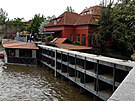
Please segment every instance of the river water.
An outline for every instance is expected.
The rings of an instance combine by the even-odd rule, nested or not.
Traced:
[[[8,66],[4,67],[0,67],[0,101],[92,101],[92,97],[88,95],[80,94],[78,88],[73,86],[69,86],[68,82],[66,81],[64,81],[59,78],[55,78],[53,74],[47,69],[44,67],[34,67],[16,66]]]

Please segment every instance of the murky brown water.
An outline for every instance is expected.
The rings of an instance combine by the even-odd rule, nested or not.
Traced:
[[[69,82],[63,81],[59,78],[55,78],[53,74],[48,70],[45,68],[37,67],[33,67],[15,66],[7,66],[7,68],[4,68],[0,67],[0,101],[92,101],[91,97],[87,95],[84,95],[79,93],[79,89],[77,87],[69,86],[68,83]]]

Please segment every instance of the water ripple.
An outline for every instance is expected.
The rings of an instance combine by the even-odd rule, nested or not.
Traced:
[[[59,79],[61,78],[54,78],[54,75],[49,72],[46,68],[36,67],[32,67],[14,66],[7,66],[7,68],[4,68],[0,67],[0,101],[90,101],[91,98],[87,96],[79,94],[79,90],[77,88],[70,86],[68,86],[68,82],[66,82]]]

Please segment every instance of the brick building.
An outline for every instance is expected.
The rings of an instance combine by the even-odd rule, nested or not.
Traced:
[[[52,22],[45,26],[45,34],[47,35],[51,35],[55,38],[57,37],[68,38],[71,42],[75,41],[79,41],[85,46],[89,46],[94,47],[99,46],[98,41],[98,37],[95,35],[92,34],[96,31],[97,31],[97,27],[99,26],[98,24],[98,20],[100,16],[99,11],[100,7],[98,6],[93,6],[95,7],[91,7],[87,9],[84,9],[80,14],[69,12],[65,12],[58,17],[54,19],[53,20]]]

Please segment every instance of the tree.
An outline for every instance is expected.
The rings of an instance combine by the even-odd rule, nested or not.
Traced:
[[[4,11],[1,7],[0,10],[0,27],[1,25],[0,32],[2,34],[6,34],[7,25],[6,22],[8,14],[7,15],[6,11]]]
[[[99,20],[99,22],[100,26],[98,27],[99,31],[100,38],[101,50],[102,52],[106,53],[106,46],[108,41],[111,40],[112,36],[113,29],[112,16],[112,9],[113,1],[111,0],[110,1],[108,5],[106,1],[105,3],[106,0],[103,0],[101,4],[101,7],[100,12],[101,16]]]
[[[28,26],[27,31],[31,32],[32,30],[34,34],[35,33],[38,33],[40,31],[38,30],[40,25],[45,19],[46,18],[42,15],[41,17],[40,14],[35,14],[33,19],[32,20],[31,24]]]
[[[132,0],[120,0],[123,1],[121,2],[127,4],[130,3],[128,2]]]
[[[25,30],[24,22],[22,22],[22,18],[15,18],[11,20],[9,20],[6,22],[8,27],[7,28],[8,33],[12,33],[15,34],[17,32]]]
[[[0,9],[0,24],[4,24],[5,23],[7,19],[8,13],[5,12],[7,11],[4,11],[1,7]]]
[[[113,2],[110,2],[105,8],[104,5],[101,9],[101,16],[99,24],[100,24],[99,30],[101,42],[101,46],[104,52],[106,49],[106,45],[109,39],[113,40],[113,43],[115,43],[116,49],[120,51],[122,53],[120,54],[127,55],[128,53],[128,56],[131,55],[135,47],[134,48],[135,44],[135,0],[128,2],[116,3],[114,7],[113,8],[111,7]],[[105,2],[104,4],[106,4]]]
[[[134,47],[135,41],[135,1],[134,0],[127,3],[117,4],[113,11],[113,17],[114,17],[113,21],[114,25],[113,30],[113,38],[115,41],[117,48],[121,50],[123,53],[124,54],[131,53]]]
[[[49,23],[55,18],[57,17],[54,15],[52,16],[48,16],[46,19],[48,22]]]
[[[66,10],[64,11],[69,12],[75,12],[75,11],[71,6],[67,6]]]
[[[55,17],[55,15],[51,16],[53,17],[49,16],[46,18],[45,19],[40,25],[39,30],[39,32],[40,34],[44,32],[45,30],[45,25],[46,25],[52,21]]]

